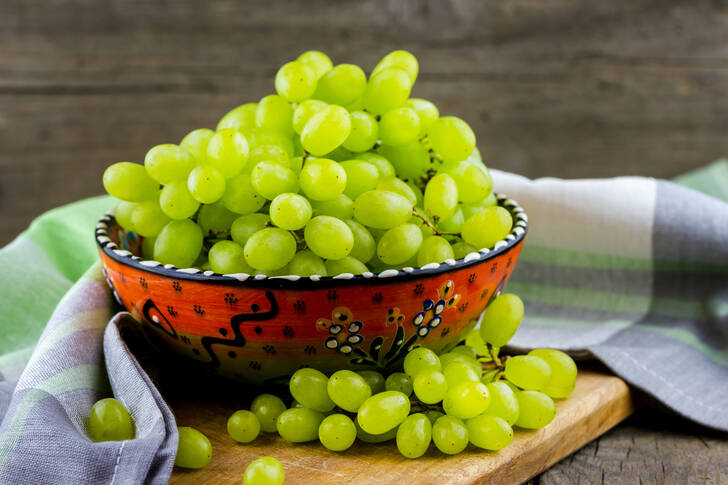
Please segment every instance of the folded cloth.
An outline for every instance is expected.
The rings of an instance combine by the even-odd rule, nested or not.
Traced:
[[[493,170],[497,190],[517,200],[529,214],[529,235],[507,290],[518,293],[526,302],[527,316],[513,340],[514,348],[554,347],[598,358],[629,382],[641,388],[678,413],[705,425],[728,432],[728,299],[728,203],[728,163],[721,162],[679,179],[682,184],[710,193],[713,197],[664,181],[634,177],[603,180],[534,180]],[[177,437],[173,416],[119,334],[127,314],[111,315],[112,302],[99,268],[92,235],[97,218],[114,204],[109,197],[99,197],[56,209],[38,218],[27,231],[0,252],[0,297],[5,304],[0,323],[0,483],[165,483],[171,473]],[[84,421],[94,401],[112,394],[129,409],[136,423],[136,439],[123,442],[93,443],[87,438]]]

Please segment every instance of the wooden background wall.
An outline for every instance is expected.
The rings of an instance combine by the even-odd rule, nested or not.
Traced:
[[[370,69],[382,55],[395,48],[409,49],[420,58],[421,74],[413,94],[434,100],[444,113],[457,114],[472,124],[489,165],[531,176],[594,177],[634,174],[670,177],[728,154],[728,3],[724,0],[616,0],[378,0],[254,1],[2,0],[0,10],[0,245],[7,242],[43,210],[103,191],[99,180],[106,164],[122,160],[141,161],[148,147],[163,142],[178,142],[187,131],[200,126],[212,127],[227,109],[273,92],[272,79],[277,67],[307,48],[325,49],[336,62],[353,62]]]

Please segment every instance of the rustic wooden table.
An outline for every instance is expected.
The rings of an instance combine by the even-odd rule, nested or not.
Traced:
[[[275,69],[305,48],[326,50],[338,62],[354,62],[370,68],[387,51],[405,47],[420,57],[421,71],[414,95],[433,99],[444,113],[455,113],[472,123],[488,165],[530,176],[597,177],[631,174],[671,177],[728,154],[728,5],[722,1],[634,0],[627,2],[548,0],[317,0],[302,2],[266,0],[199,2],[190,1],[84,0],[7,0],[0,3],[0,205],[0,245],[7,243],[37,215],[51,207],[102,192],[100,177],[105,165],[120,160],[141,161],[147,149],[156,143],[178,142],[187,131],[200,126],[212,127],[227,109],[270,93]],[[662,412],[644,411],[533,480],[542,483],[728,483],[728,442],[722,437]]]

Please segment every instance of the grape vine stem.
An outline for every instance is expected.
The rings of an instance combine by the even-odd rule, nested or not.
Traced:
[[[417,211],[413,210],[412,214],[419,219],[429,228],[433,231],[435,235],[442,236],[453,236],[460,237],[460,233],[447,232],[443,232],[438,230],[436,226],[431,222],[423,215]]]

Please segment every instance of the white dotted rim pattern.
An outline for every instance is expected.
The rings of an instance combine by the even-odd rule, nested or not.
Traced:
[[[528,225],[527,213],[515,201],[500,194],[496,194],[498,205],[508,210],[514,219],[513,229],[503,240],[499,241],[491,248],[485,248],[470,253],[458,260],[449,259],[441,263],[429,263],[419,268],[405,267],[401,269],[388,269],[379,273],[365,272],[360,275],[345,273],[333,276],[323,276],[315,275],[308,277],[293,275],[269,277],[263,274],[251,275],[246,273],[228,274],[220,274],[195,268],[178,268],[169,264],[164,265],[155,260],[144,260],[125,249],[120,248],[108,236],[109,227],[115,222],[112,210],[103,216],[96,226],[95,233],[97,245],[105,254],[118,263],[147,272],[177,279],[216,283],[236,283],[245,282],[258,287],[257,283],[276,283],[277,287],[284,283],[294,283],[314,286],[337,284],[347,281],[372,282],[383,279],[393,279],[409,278],[414,280],[416,276],[435,275],[482,263],[508,250],[522,241],[527,233]]]

